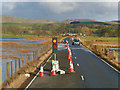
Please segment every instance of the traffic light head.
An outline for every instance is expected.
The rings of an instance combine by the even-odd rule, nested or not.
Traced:
[[[52,44],[53,49],[53,53],[57,52],[57,38],[52,38],[52,40],[53,46]]]

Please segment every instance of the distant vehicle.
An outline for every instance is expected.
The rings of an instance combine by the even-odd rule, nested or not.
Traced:
[[[72,40],[72,45],[80,45],[80,40],[79,39],[76,39]]]

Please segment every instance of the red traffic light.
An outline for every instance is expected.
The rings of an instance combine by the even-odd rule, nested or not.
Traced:
[[[55,48],[58,46],[55,44],[52,46]]]

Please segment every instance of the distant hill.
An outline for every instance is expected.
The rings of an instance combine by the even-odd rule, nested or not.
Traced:
[[[98,20],[86,19],[70,19],[62,21],[65,23],[76,24],[81,24],[79,23],[86,24],[100,24],[109,25],[111,23],[96,21]]]
[[[69,20],[65,20],[62,22],[70,23],[71,22],[75,22],[73,21],[78,22],[98,22],[100,21],[89,19],[67,19]]]
[[[20,17],[16,17],[5,15],[0,15],[1,18],[2,16],[2,21],[0,17],[0,23],[64,23],[77,24],[81,23],[86,24],[105,24],[103,25],[115,24],[120,23],[120,21],[116,21],[102,22],[96,20],[90,19],[69,19],[59,22],[51,20],[43,19],[27,19]]]
[[[120,21],[110,21],[113,22],[120,23]]]
[[[0,23],[56,23],[56,21],[49,20],[43,19],[27,19],[20,17],[14,17],[6,15],[0,15],[1,18],[2,16],[2,21],[0,18]]]

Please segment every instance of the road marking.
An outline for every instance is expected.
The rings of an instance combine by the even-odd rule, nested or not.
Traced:
[[[101,58],[91,51],[89,50],[92,54],[101,60],[106,64],[109,66],[114,70],[119,73],[120,73],[120,71],[119,71],[111,65]]]
[[[77,59],[77,57],[74,58]]]
[[[78,66],[79,66],[78,62],[77,65]]]
[[[84,82],[84,78],[83,75],[81,75],[81,78]]]
[[[73,49],[83,49],[81,48],[70,48]]]
[[[36,78],[39,74],[40,72],[40,70],[39,70],[35,77],[34,77],[24,90],[27,90]],[[50,60],[53,55],[53,53],[48,59],[46,62],[48,62]],[[42,66],[45,67],[47,65],[45,64]]]

